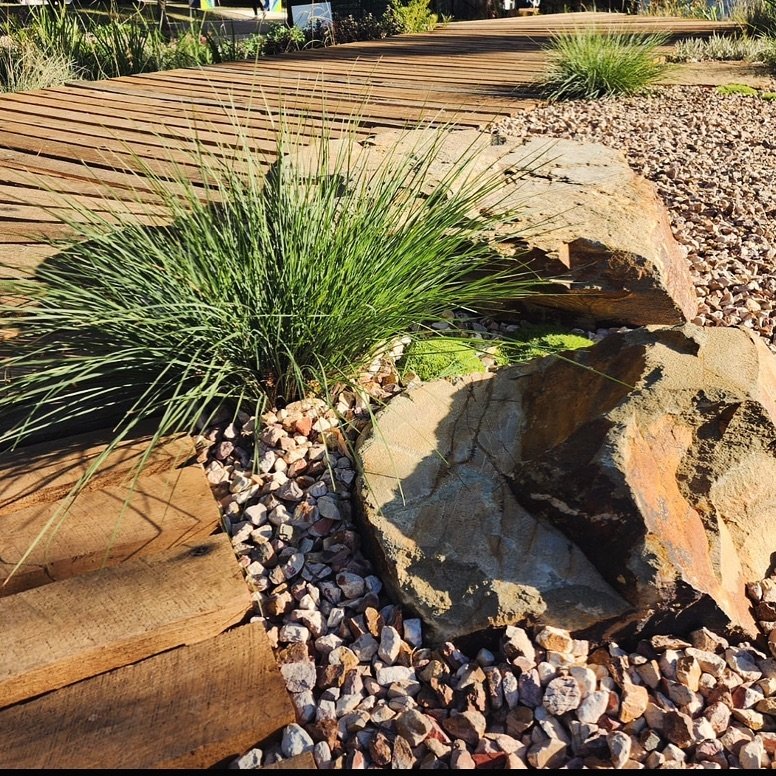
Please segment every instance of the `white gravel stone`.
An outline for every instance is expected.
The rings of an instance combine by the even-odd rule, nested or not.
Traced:
[[[410,709],[396,716],[394,722],[397,732],[407,740],[413,748],[417,746],[425,740],[432,731],[434,727],[430,719],[418,710]]]
[[[731,647],[725,650],[725,659],[729,667],[739,675],[743,680],[754,682],[762,677],[762,673],[759,669],[753,655],[746,650],[735,647]]]
[[[313,756],[317,767],[322,770],[327,769],[331,769],[332,754],[329,745],[326,741],[318,741],[313,748]]]
[[[594,672],[589,668],[585,666],[572,666],[569,671],[570,675],[574,678],[578,685],[583,699],[596,690],[597,686],[597,678]]]
[[[380,639],[377,655],[388,665],[393,665],[397,658],[400,652],[402,644],[402,639],[397,629],[392,626],[386,626],[381,630]]]
[[[365,583],[363,577],[350,572],[340,572],[336,577],[336,582],[344,595],[348,599],[355,599],[363,596],[365,588]]]
[[[311,690],[315,687],[317,679],[316,667],[314,662],[305,660],[289,663],[284,663],[280,665],[280,670],[286,684],[288,690],[292,693],[299,693]]]
[[[597,724],[601,717],[606,711],[609,701],[610,694],[608,690],[603,689],[595,691],[582,700],[575,712],[577,719],[581,722],[592,724]]]
[[[379,643],[371,634],[366,633],[351,643],[350,648],[360,662],[368,662],[378,653]]]
[[[422,624],[420,618],[410,618],[403,621],[403,629],[404,639],[411,647],[420,647],[422,644]]]
[[[518,705],[519,699],[518,681],[516,676],[510,672],[504,672],[502,678],[502,689],[505,701],[507,705],[510,709],[514,709]]]
[[[262,764],[263,754],[262,749],[255,748],[250,750],[235,761],[234,762],[234,767],[241,769],[255,769],[260,768]]]
[[[337,520],[341,520],[341,513],[336,500],[333,496],[325,495],[318,498],[316,503],[321,517]]]
[[[258,527],[263,525],[267,522],[268,512],[266,506],[260,503],[257,503],[246,508],[243,512],[245,518],[253,524],[251,525]]]
[[[322,698],[318,703],[316,711],[316,721],[329,720],[337,720],[336,705],[336,701]]]
[[[296,609],[289,613],[287,616],[291,623],[299,623],[305,626],[308,630],[312,637],[316,639],[325,633],[326,627],[323,615],[320,611],[316,610],[302,609]],[[282,628],[281,630],[281,639],[282,637]]]
[[[623,769],[625,765],[629,760],[632,747],[632,741],[629,735],[621,731],[616,731],[609,734],[607,740],[612,760],[612,765],[617,769]]]
[[[292,694],[292,701],[296,710],[298,721],[305,723],[313,721],[316,716],[316,705],[315,698],[312,692],[308,690],[300,693],[296,693]]]
[[[759,738],[755,738],[754,740],[743,745],[740,749],[738,755],[739,762],[742,769],[751,770],[757,770],[763,768],[766,756],[764,747],[762,742]]]
[[[385,666],[387,667],[378,668],[375,673],[375,679],[380,685],[385,687],[394,683],[407,682],[416,680],[415,672],[412,668],[401,666]]]
[[[338,717],[344,716],[346,714],[355,711],[363,699],[360,694],[343,694],[336,700],[336,713]]]
[[[536,654],[535,647],[527,633],[524,629],[513,626],[508,626],[505,631],[505,646],[515,654],[525,656],[529,661],[534,662]],[[511,657],[508,651],[507,657]]]
[[[281,750],[284,756],[288,758],[301,754],[306,751],[313,749],[314,745],[314,741],[306,731],[299,724],[293,723],[284,728],[282,736]]]
[[[285,643],[306,642],[310,639],[310,632],[308,628],[298,623],[291,622],[284,625],[280,628],[279,637],[280,641]]]
[[[551,680],[546,687],[542,703],[549,713],[556,716],[560,716],[579,707],[582,697],[581,690],[576,680],[571,676],[562,676]]]

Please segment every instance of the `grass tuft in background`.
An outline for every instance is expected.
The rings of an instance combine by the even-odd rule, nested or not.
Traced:
[[[668,40],[663,34],[642,35],[633,33],[605,32],[592,30],[563,33],[554,35],[548,47],[549,64],[542,83],[545,95],[551,101],[574,99],[593,99],[610,96],[635,94],[646,89],[668,72],[670,66],[661,60],[657,50]]]

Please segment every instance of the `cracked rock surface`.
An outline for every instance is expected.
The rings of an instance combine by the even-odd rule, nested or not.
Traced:
[[[379,559],[382,576],[401,602],[415,610],[428,625],[428,634],[434,640],[445,641],[482,630],[539,618],[550,624],[578,630],[624,614],[630,607],[605,581],[581,551],[551,524],[536,519],[519,504],[509,486],[509,478],[521,456],[520,384],[525,371],[518,366],[481,379],[427,383],[395,399],[377,419],[377,428],[357,449],[363,469],[360,496],[373,555]]]
[[[648,327],[612,336],[563,360],[550,357],[504,369],[483,378],[428,383],[393,400],[358,447],[362,472],[357,481],[364,526],[384,581],[400,602],[422,616],[432,640],[444,642],[494,627],[539,621],[587,636],[615,636],[708,625],[753,637],[758,631],[744,590],[746,582],[766,575],[770,565],[770,536],[776,535],[774,444],[776,440],[776,359],[757,335],[742,329],[706,329],[690,324],[680,327]]]

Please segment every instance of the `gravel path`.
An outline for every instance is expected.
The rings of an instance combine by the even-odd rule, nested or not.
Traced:
[[[655,183],[670,212],[675,238],[686,247],[701,306],[696,323],[708,325],[745,325],[759,332],[774,348],[776,320],[776,144],[776,103],[735,95],[722,95],[707,87],[678,86],[663,89],[653,96],[560,104],[539,108],[503,122],[495,129],[502,134],[526,137],[539,135],[597,142],[622,150],[634,170]]]
[[[776,578],[749,586],[763,634],[762,644],[733,644],[706,630],[644,641],[631,653],[614,644],[593,645],[553,628],[508,628],[497,645],[466,653],[451,643],[432,650],[424,642],[421,622],[393,604],[360,547],[358,531],[351,518],[351,494],[356,478],[347,443],[366,422],[369,398],[386,399],[401,389],[390,361],[377,361],[362,379],[363,394],[343,393],[336,414],[312,400],[265,414],[258,453],[259,473],[251,474],[253,418],[218,424],[204,433],[201,459],[223,510],[224,523],[254,595],[258,617],[265,621],[298,716],[276,743],[244,753],[231,767],[252,769],[311,750],[320,768],[610,768],[769,768],[776,758]],[[773,345],[775,319],[776,193],[773,162],[776,143],[776,103],[722,96],[703,88],[675,86],[653,97],[541,108],[500,125],[501,133],[524,135],[538,134],[598,141],[622,148],[636,170],[655,182],[671,211],[676,238],[686,245],[702,306],[699,324],[752,326]]]

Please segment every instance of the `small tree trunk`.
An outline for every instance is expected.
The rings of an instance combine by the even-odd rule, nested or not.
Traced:
[[[170,25],[167,10],[167,0],[157,0],[157,13],[159,26],[161,31],[167,39],[170,37]]]

